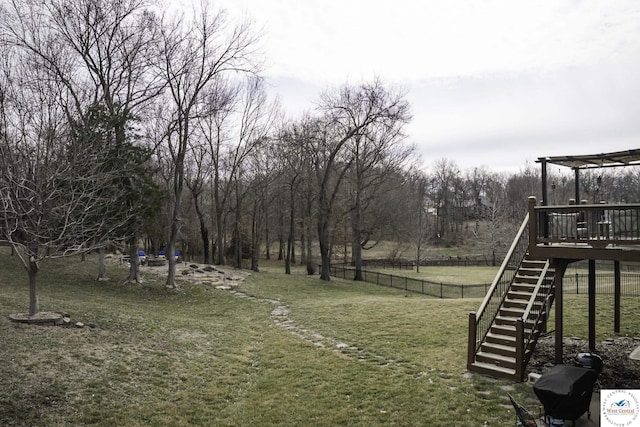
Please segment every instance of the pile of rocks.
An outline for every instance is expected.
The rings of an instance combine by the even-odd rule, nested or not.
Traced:
[[[93,323],[86,323],[78,321],[79,322],[74,322],[71,320],[71,316],[67,313],[62,312],[64,313],[61,313],[62,317],[62,321],[60,324],[60,326],[71,328],[71,327],[80,328],[88,327],[89,328],[94,328],[97,326]]]
[[[600,389],[636,389],[640,384],[640,361],[632,359],[628,356],[640,345],[640,338],[628,337],[617,337],[596,344],[596,353],[603,359],[604,367],[598,381]],[[539,339],[534,352],[528,366],[529,372],[543,373],[555,366],[555,336],[546,336]],[[564,338],[563,343],[563,363],[570,365],[575,365],[575,357],[580,353],[588,352],[588,341],[577,338]]]
[[[237,271],[230,275],[225,271],[212,266],[211,265],[201,266],[197,264],[190,264],[188,269],[184,269],[180,272],[183,276],[187,276],[192,283],[203,285],[212,286],[218,289],[229,290],[238,286],[249,274],[245,272]]]

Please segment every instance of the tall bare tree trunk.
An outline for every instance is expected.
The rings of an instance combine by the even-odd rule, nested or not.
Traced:
[[[105,246],[100,246],[98,249],[98,273],[97,280],[99,281],[103,280],[106,280],[106,276],[105,255],[106,250]]]
[[[176,200],[173,211],[174,217],[171,224],[170,235],[168,243],[167,257],[168,265],[168,272],[166,284],[167,287],[175,289],[177,286],[175,279],[176,271],[176,243],[179,231],[178,226],[179,225],[176,217],[179,213],[180,209],[180,204],[178,200]]]
[[[330,281],[330,244],[329,239],[328,220],[320,221],[318,223],[318,235],[320,250],[321,259],[321,263],[320,280]]]
[[[31,256],[29,260],[28,270],[30,295],[29,314],[31,317],[39,313],[39,301],[37,287],[37,275],[39,268],[37,263],[35,257]]]
[[[199,192],[192,188],[192,193],[194,201],[194,205],[199,222],[200,230],[200,234],[203,245],[203,262],[206,264],[212,264],[212,259],[210,249],[209,231],[205,217],[200,206],[200,199]]]
[[[141,283],[142,281],[140,276],[139,265],[138,245],[137,240],[137,236],[135,236],[131,239],[129,247],[130,265],[129,275],[125,281],[134,281],[137,283]]]
[[[295,194],[292,189],[290,194],[289,221],[289,230],[287,240],[286,254],[285,261],[285,274],[291,274],[291,266],[293,254],[294,239],[295,231]]]
[[[261,228],[260,223],[260,217],[261,213],[259,207],[260,206],[258,202],[254,200],[254,205],[252,217],[252,245],[251,266],[251,270],[257,272],[259,271],[259,259],[261,243],[261,239],[260,232]]]
[[[265,219],[264,235],[265,245],[265,257],[266,261],[271,259],[270,250],[271,243],[270,236],[270,232],[269,220],[267,216]]]
[[[361,229],[361,216],[360,195],[358,191],[356,195],[356,200],[352,215],[352,260],[354,264],[355,273],[354,278],[355,281],[363,281],[362,270],[362,262]],[[345,240],[346,242],[346,235]]]
[[[223,265],[225,261],[224,256],[225,247],[225,243],[223,237],[224,230],[223,219],[223,215],[220,208],[219,210],[217,207],[216,212],[217,246],[217,257],[216,264]]]

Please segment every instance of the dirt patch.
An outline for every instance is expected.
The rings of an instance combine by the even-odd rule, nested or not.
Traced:
[[[596,344],[596,353],[602,358],[604,365],[603,371],[599,378],[599,389],[640,389],[640,361],[629,358],[630,353],[640,345],[640,338],[618,337],[610,340],[606,340]],[[540,338],[528,367],[529,372],[544,373],[555,365],[555,336],[548,336]],[[563,349],[563,362],[568,365],[576,365],[575,358],[578,353],[588,352],[588,342],[582,339],[574,338],[565,338]]]

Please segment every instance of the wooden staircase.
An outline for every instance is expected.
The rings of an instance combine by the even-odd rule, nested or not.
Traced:
[[[501,267],[477,313],[472,311],[469,316],[469,332],[467,366],[468,370],[486,375],[512,379],[518,381],[524,380],[525,370],[540,334],[545,331],[547,318],[553,301],[553,285],[555,272],[548,260],[532,258],[527,252],[528,236],[527,216]]]
[[[546,321],[551,303],[546,296],[553,295],[552,291],[554,270],[550,268],[547,260],[537,260],[525,258],[522,262],[491,324],[475,355],[475,359],[469,369],[487,375],[522,380],[519,372],[524,369],[535,347],[537,339],[546,327]],[[518,339],[518,324],[521,320],[523,328],[522,339]],[[522,361],[518,362],[518,350],[522,348]],[[519,363],[523,365],[522,369],[518,369]],[[525,341],[526,337],[531,337]],[[527,310],[530,305],[531,309]]]

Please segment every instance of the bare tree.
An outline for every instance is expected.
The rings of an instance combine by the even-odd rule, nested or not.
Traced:
[[[214,219],[215,232],[214,249],[216,253],[215,260],[217,264],[224,265],[226,242],[226,228],[229,200],[232,193],[232,189],[227,168],[227,147],[232,145],[234,115],[240,87],[236,84],[223,76],[219,76],[205,92],[204,101],[208,107],[205,114],[197,121],[199,134],[205,143],[208,150],[206,155],[210,158],[211,166],[211,185],[212,215]]]
[[[416,249],[415,261],[416,263],[416,272],[420,273],[420,265],[422,258],[422,251],[428,238],[430,209],[428,203],[428,184],[426,175],[421,171],[413,171],[412,173],[408,173],[407,180],[412,192],[409,202],[409,220],[410,226],[408,229],[408,240],[413,239]]]
[[[157,28],[155,15],[146,8],[145,0],[48,0],[42,1],[26,0],[21,2],[11,1],[9,18],[3,28],[15,44],[33,56],[39,69],[66,91],[60,101],[69,121],[85,121],[91,106],[102,105],[108,118],[105,122],[113,128],[114,144],[121,147],[129,144],[127,130],[135,118],[140,117],[150,100],[157,96],[163,88],[163,82],[157,79],[152,66],[157,56],[155,40]],[[135,234],[130,238],[132,259],[129,279],[139,280],[137,241]],[[131,177],[130,182],[136,181]]]
[[[506,249],[505,246],[510,243],[512,236],[516,233],[518,222],[509,220],[507,205],[507,199],[505,190],[506,186],[506,176],[495,174],[487,178],[485,189],[481,196],[483,201],[482,205],[481,216],[486,225],[486,232],[484,237],[480,234],[480,241],[488,243],[488,248],[492,257],[492,265],[496,266],[497,260],[497,252],[502,249]]]
[[[242,255],[240,250],[242,240],[240,230],[241,218],[245,211],[243,203],[250,186],[242,185],[243,182],[252,180],[248,173],[251,169],[246,166],[251,155],[262,145],[269,141],[268,135],[272,129],[279,110],[277,103],[268,105],[263,79],[254,76],[247,79],[240,92],[241,96],[238,103],[239,108],[237,113],[238,121],[233,144],[229,146],[226,169],[229,173],[229,177],[233,184],[235,205],[231,207],[235,214],[234,229],[235,242],[234,267],[240,268]]]
[[[358,86],[345,85],[335,93],[326,92],[321,98],[320,109],[323,113],[324,128],[310,147],[318,194],[317,225],[321,259],[321,280],[330,280],[330,234],[335,204],[343,179],[355,160],[354,153],[349,147],[357,138],[361,138],[375,126],[394,128],[399,121],[406,119],[407,105],[403,99],[390,93],[378,79],[371,83],[364,83]]]
[[[172,103],[172,122],[170,132],[165,140],[171,154],[174,165],[172,184],[174,198],[171,228],[168,243],[168,253],[173,255],[179,234],[185,173],[184,164],[189,142],[195,127],[193,121],[207,113],[203,97],[207,88],[212,87],[217,79],[227,74],[250,73],[257,71],[253,59],[256,40],[247,23],[233,27],[229,25],[223,12],[212,12],[204,2],[189,20],[183,17],[171,22],[165,22],[162,27],[161,69],[169,92],[168,100]],[[168,287],[176,288],[175,278],[176,264],[173,256],[169,256],[169,271],[166,283]]]
[[[362,248],[369,244],[376,229],[387,225],[373,221],[366,224],[364,217],[368,212],[375,211],[384,198],[383,190],[385,182],[392,178],[392,173],[401,169],[412,152],[412,147],[403,144],[404,139],[403,126],[410,120],[409,107],[402,94],[397,92],[389,92],[379,87],[377,96],[381,98],[381,103],[392,106],[387,116],[368,125],[361,134],[356,135],[349,144],[353,159],[353,165],[347,177],[351,194],[351,211],[352,261],[355,268],[355,275],[354,280],[362,281]],[[368,113],[357,105],[350,114],[354,124],[363,120],[360,116]],[[372,218],[381,218],[382,216],[373,214]],[[386,189],[392,192],[392,187]]]
[[[313,121],[309,116],[305,116],[300,122],[284,124],[277,138],[277,149],[282,167],[282,178],[281,183],[288,198],[288,208],[286,212],[282,212],[282,218],[288,218],[288,228],[286,248],[284,257],[285,265],[285,274],[291,274],[291,265],[294,253],[296,229],[297,206],[296,201],[300,199],[299,189],[303,182],[308,157],[305,149],[316,130],[317,121]]]
[[[100,246],[109,235],[123,235],[123,225],[137,212],[123,204],[118,206],[119,214],[114,217],[114,201],[126,200],[113,184],[120,178],[120,170],[115,170],[106,164],[99,145],[78,143],[59,100],[68,92],[46,76],[41,68],[33,66],[31,54],[20,54],[12,57],[10,70],[2,66],[2,107],[3,131],[0,135],[0,240],[9,243],[18,255],[28,273],[30,288],[29,316],[34,316],[40,311],[37,288],[37,278],[42,259],[71,255]]]
[[[436,241],[441,241],[448,238],[447,236],[454,226],[455,203],[454,199],[456,191],[456,185],[460,178],[460,171],[456,163],[446,159],[441,159],[435,163],[434,169],[431,175],[432,190],[431,197],[433,203],[436,211],[437,226],[435,232]]]
[[[274,155],[272,146],[275,142],[271,140],[264,144],[261,144],[259,148],[253,151],[248,160],[249,165],[248,168],[251,179],[250,188],[250,201],[252,205],[251,212],[251,270],[255,271],[259,271],[259,262],[262,244],[268,235],[268,230],[269,212],[273,203],[273,199],[275,183],[280,178],[281,172],[277,167],[277,163]]]
[[[204,203],[207,187],[210,183],[207,177],[211,175],[212,169],[209,153],[206,146],[202,144],[193,143],[190,152],[188,159],[190,164],[185,171],[186,175],[185,182],[190,191],[199,224],[200,234],[203,247],[203,262],[206,264],[212,264],[211,247],[209,233],[209,227],[210,221],[207,214],[208,210]]]

